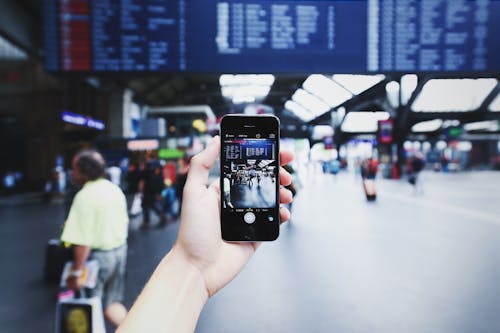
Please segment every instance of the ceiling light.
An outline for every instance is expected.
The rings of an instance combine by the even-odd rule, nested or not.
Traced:
[[[484,100],[491,92],[497,84],[497,80],[493,78],[483,78],[479,79],[433,79],[428,81],[424,86],[421,92],[417,97],[411,107],[415,112],[462,112],[473,111],[479,108]]]

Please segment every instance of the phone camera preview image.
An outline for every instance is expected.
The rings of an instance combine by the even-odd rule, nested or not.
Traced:
[[[221,180],[222,196],[221,200],[223,225],[223,236],[225,240],[236,241],[251,241],[274,240],[279,232],[278,201],[278,177],[277,141],[274,135],[254,135],[250,138],[242,135],[231,135],[223,139]]]
[[[243,140],[234,140],[225,142],[224,151],[226,162],[223,168],[223,208],[227,209],[248,208],[258,208],[263,209],[276,207],[277,203],[276,198],[276,185],[277,163],[275,156],[275,147],[274,140],[270,139],[247,139]]]

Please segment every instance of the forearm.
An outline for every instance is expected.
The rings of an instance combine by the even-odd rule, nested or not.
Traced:
[[[74,252],[73,269],[75,270],[79,270],[83,269],[92,249],[88,246],[76,245],[74,247]]]
[[[203,278],[199,271],[176,254],[173,249],[160,263],[133,306],[123,324],[118,328],[117,333],[154,332],[158,333],[165,332],[193,332],[200,313],[208,297]]]

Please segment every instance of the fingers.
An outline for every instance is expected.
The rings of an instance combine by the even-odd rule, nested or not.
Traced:
[[[283,186],[287,186],[291,184],[292,180],[292,176],[282,167],[280,167],[279,172],[280,180],[280,184]]]
[[[293,198],[291,191],[285,188],[280,188],[279,196],[280,198],[280,203],[283,204],[287,204],[292,202]]]
[[[219,177],[211,183],[209,187],[209,188],[213,189],[216,193],[220,194],[220,177]]]
[[[286,150],[282,150],[281,152],[280,150],[280,165],[284,165],[288,164],[293,161],[294,157],[294,153],[291,151]]]
[[[194,156],[191,160],[188,176],[186,183],[186,188],[189,190],[205,190],[208,178],[209,172],[219,155],[220,149],[220,140],[218,136],[215,136],[210,142],[206,149]]]
[[[285,207],[280,207],[280,223],[283,223],[289,220],[290,218],[290,211]]]

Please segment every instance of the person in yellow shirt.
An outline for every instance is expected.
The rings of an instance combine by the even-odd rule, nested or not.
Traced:
[[[91,292],[93,296],[100,296],[103,302],[104,314],[107,320],[117,327],[126,316],[127,311],[123,304],[127,249],[128,223],[127,203],[125,196],[119,187],[104,178],[106,164],[101,154],[94,150],[83,150],[76,154],[72,162],[74,181],[83,186],[76,195],[73,202],[61,236],[61,241],[74,245],[74,259],[70,275],[67,280],[67,287],[78,291],[82,286],[81,278],[84,273],[85,262],[91,257],[97,260],[100,267],[96,286]]]

